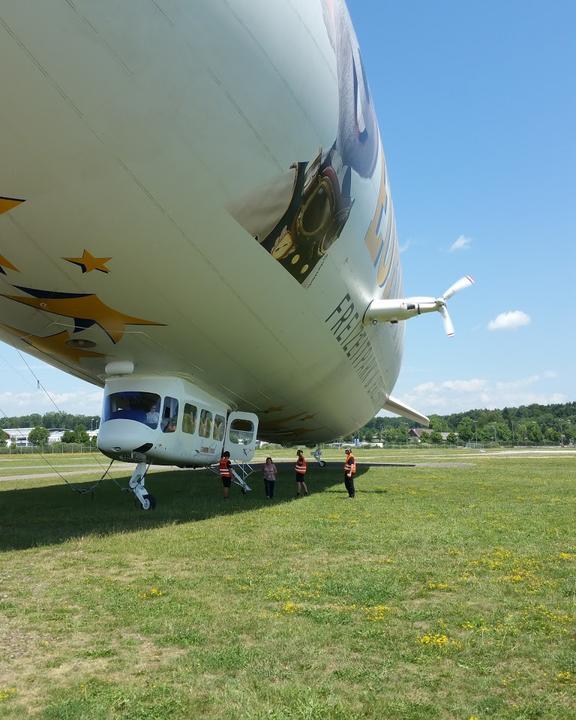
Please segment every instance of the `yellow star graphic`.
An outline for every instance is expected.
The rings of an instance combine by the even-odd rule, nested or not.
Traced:
[[[0,257],[0,273],[5,274],[6,274],[4,268],[7,268],[14,271],[19,272],[19,270],[3,256],[1,254]]]
[[[35,296],[29,297],[1,294],[7,298],[43,311],[74,319],[76,330],[85,329],[97,323],[108,335],[115,344],[122,338],[127,324],[141,325],[151,325],[158,326],[163,324],[123,314],[104,304],[95,294],[78,295],[40,291],[18,287],[22,291]]]
[[[88,251],[84,249],[82,257],[78,258],[66,257],[65,260],[79,266],[82,270],[82,274],[95,270],[105,273],[109,273],[109,269],[106,267],[106,263],[112,259],[111,257],[99,258],[94,256]]]
[[[78,363],[81,358],[90,357],[105,357],[102,353],[85,350],[77,347],[71,347],[66,344],[70,339],[71,335],[65,331],[49,336],[44,337],[28,334],[9,325],[0,324],[0,328],[25,342],[46,355],[60,357]]]
[[[25,201],[20,199],[10,198],[0,196],[0,215],[11,210],[19,205]]]

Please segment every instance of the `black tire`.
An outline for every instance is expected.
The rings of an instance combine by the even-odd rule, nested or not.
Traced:
[[[149,510],[154,510],[156,506],[156,500],[154,496],[148,493],[145,499],[149,500],[150,505],[148,509]]]

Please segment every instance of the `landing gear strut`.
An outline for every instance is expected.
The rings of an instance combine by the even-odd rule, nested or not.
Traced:
[[[129,482],[129,488],[140,503],[143,510],[150,510],[155,508],[156,504],[155,498],[150,494],[147,491],[144,484],[146,474],[149,466],[144,461],[136,465]]]
[[[247,493],[251,491],[251,487],[246,483],[245,478],[248,474],[243,466],[237,466],[239,471],[238,473],[235,468],[231,468],[232,475],[234,483],[240,486],[243,495]],[[245,476],[243,478],[239,473],[239,472]]]
[[[325,467],[326,463],[322,458],[322,451],[319,447],[317,448],[316,448],[312,454],[321,467]]]

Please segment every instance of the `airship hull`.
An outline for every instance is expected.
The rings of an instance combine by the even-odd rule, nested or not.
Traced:
[[[135,0],[25,3],[0,0],[0,62],[11,79],[2,88],[0,192],[0,333],[2,339],[92,383],[105,386],[108,362],[131,361],[136,377],[181,378],[230,410],[240,409],[259,415],[261,436],[279,440],[321,441],[352,432],[381,409],[397,379],[402,355],[402,325],[364,326],[363,315],[373,298],[400,297],[402,292],[395,224],[384,154],[357,44],[345,6],[338,1],[232,2],[165,0],[143,5]]]

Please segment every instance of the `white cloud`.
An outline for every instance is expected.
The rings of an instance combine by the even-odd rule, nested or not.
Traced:
[[[537,383],[541,380],[543,376],[536,374],[523,378],[520,378],[516,380],[508,381],[499,381],[495,383],[496,389],[506,391],[522,388],[528,387],[533,385]]]
[[[450,390],[469,393],[470,392],[477,392],[483,389],[486,381],[481,379],[474,378],[470,380],[462,380],[446,381],[442,383],[442,387]]]
[[[472,242],[472,238],[462,235],[460,235],[449,248],[449,252],[455,252],[468,249],[470,248]]]
[[[466,392],[471,392],[478,391],[484,386],[485,381],[480,379],[463,380],[450,380],[439,383],[429,382],[417,385],[414,389],[413,392],[421,394],[434,393],[445,389]]]
[[[407,393],[399,394],[400,399],[425,414],[448,414],[472,409],[514,407],[535,403],[540,404],[562,403],[568,400],[564,394],[552,391],[547,386],[554,373],[546,372],[504,381],[492,381],[480,378],[446,380],[441,382],[430,382],[420,383]]]
[[[531,320],[530,316],[524,312],[519,310],[511,311],[499,314],[495,319],[490,321],[487,327],[490,331],[499,330],[504,330],[513,329],[530,324]]]
[[[76,414],[91,415],[95,414],[99,415],[101,411],[103,390],[93,390],[62,393],[52,391],[48,388],[49,395],[54,399],[55,406],[43,391],[31,392],[6,392],[0,393],[0,414],[10,417],[35,413],[43,414],[49,412],[56,412],[56,407],[61,411]]]

